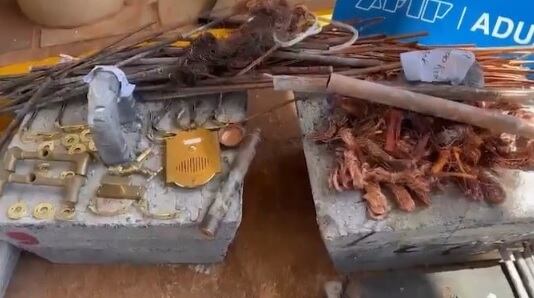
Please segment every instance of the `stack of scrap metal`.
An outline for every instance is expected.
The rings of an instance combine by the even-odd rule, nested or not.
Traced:
[[[392,196],[401,210],[413,211],[418,203],[431,205],[430,194],[448,182],[458,185],[469,198],[496,203],[504,201],[503,191],[496,178],[495,168],[531,169],[534,161],[534,146],[531,141],[534,136],[531,114],[526,107],[534,98],[534,82],[527,77],[532,72],[521,58],[534,51],[533,47],[484,49],[467,45],[454,49],[472,53],[483,84],[411,83],[404,78],[405,67],[400,58],[407,52],[437,50],[412,41],[425,33],[390,36],[380,35],[360,36],[357,28],[372,25],[377,19],[355,21],[350,25],[333,21],[324,26],[321,19],[303,6],[291,7],[284,1],[265,0],[245,2],[235,13],[249,16],[244,23],[227,22],[229,18],[216,19],[189,32],[165,32],[144,36],[138,32],[87,57],[46,68],[38,68],[25,75],[0,78],[0,92],[7,100],[0,112],[17,114],[0,141],[0,146],[5,145],[26,114],[37,108],[70,101],[85,95],[88,87],[82,78],[97,65],[113,65],[122,69],[130,82],[135,83],[134,97],[143,101],[170,100],[204,94],[214,94],[275,86],[276,90],[325,91],[332,94],[331,128],[314,136],[317,141],[332,144],[338,157],[337,165],[328,179],[335,190],[361,190],[368,205],[368,214],[373,218],[385,218],[389,209],[387,196]],[[218,39],[207,29],[222,27],[234,29],[227,37]],[[439,48],[450,54],[451,47]]]

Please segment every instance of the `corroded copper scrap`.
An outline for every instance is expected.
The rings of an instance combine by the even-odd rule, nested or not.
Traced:
[[[387,215],[388,209],[388,205],[387,200],[385,196],[382,192],[381,188],[379,184],[374,182],[372,183],[367,183],[364,188],[366,193],[363,196],[367,203],[368,213],[369,217],[375,219],[383,219]]]
[[[416,207],[415,202],[411,195],[405,186],[395,184],[391,183],[385,183],[386,187],[392,192],[394,198],[398,205],[399,209],[407,212],[411,212],[415,210]]]
[[[389,209],[388,198],[394,201],[398,209],[407,212],[413,212],[418,205],[429,206],[431,202],[431,192],[448,183],[456,184],[468,198],[477,201],[485,201],[492,204],[502,203],[507,196],[493,169],[501,167],[516,169],[531,169],[534,165],[534,142],[525,138],[495,133],[475,127],[446,120],[424,116],[411,112],[387,109],[380,105],[367,103],[356,100],[350,103],[336,98],[337,108],[344,111],[348,118],[342,122],[331,121],[328,129],[313,136],[315,141],[336,145],[336,164],[328,179],[332,188],[338,191],[357,190],[361,191],[363,200],[367,203],[368,216],[373,219],[383,219],[387,214]],[[366,115],[361,115],[359,111],[365,111]]]

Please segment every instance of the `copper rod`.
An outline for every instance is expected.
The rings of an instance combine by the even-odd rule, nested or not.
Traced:
[[[324,64],[331,65],[341,65],[355,67],[361,67],[374,66],[382,64],[382,62],[378,60],[372,59],[366,59],[348,58],[335,56],[331,56],[312,54],[285,52],[278,51],[280,52],[276,52],[271,56],[278,58],[289,59],[293,59],[305,61],[312,61]]]
[[[356,69],[352,69],[344,71],[338,72],[338,73],[346,75],[363,75],[384,71],[389,70],[400,69],[402,66],[400,62],[395,62],[391,63],[381,65],[366,68]]]

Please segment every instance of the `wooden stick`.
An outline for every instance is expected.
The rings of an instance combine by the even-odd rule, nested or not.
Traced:
[[[237,77],[223,77],[219,78],[202,80],[197,82],[198,87],[199,86],[225,85],[229,84],[248,83],[265,83],[272,82],[271,76],[264,74],[251,74]]]
[[[441,97],[449,100],[471,102],[483,101],[502,102],[529,104],[534,102],[534,89],[511,89],[508,87],[505,89],[487,89],[475,88],[463,86],[440,85],[425,83],[410,84],[406,82],[384,81],[378,81],[377,83],[424,94],[437,97]],[[273,77],[273,85],[275,90],[283,91],[308,92],[316,92],[325,93],[327,88],[328,77],[324,76],[316,76],[312,77],[304,76],[290,76],[278,75]]]
[[[389,63],[381,65],[358,69],[352,69],[344,71],[339,72],[339,74],[348,75],[365,75],[373,73],[385,71],[389,70],[400,69],[402,66],[400,62],[392,62],[394,63]]]
[[[437,117],[465,123],[503,133],[509,133],[522,136],[529,138],[534,138],[534,125],[515,117],[451,101],[441,98],[426,95],[384,85],[352,78],[337,74],[331,74],[327,87],[328,92],[334,93],[350,97],[364,99],[373,102],[387,105]]]
[[[131,64],[140,65],[154,65],[152,66],[159,65],[180,64],[178,63],[185,58],[181,57],[156,57],[154,58],[144,58],[140,59],[134,63]]]
[[[380,83],[428,95],[445,98],[451,100],[468,102],[485,101],[505,102],[529,104],[534,103],[534,89],[486,89],[463,86],[439,85],[426,83],[410,84],[400,84],[396,82],[381,81]]]

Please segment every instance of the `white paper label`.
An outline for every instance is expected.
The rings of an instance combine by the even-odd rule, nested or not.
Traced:
[[[401,54],[401,61],[406,78],[409,81],[434,82],[448,82],[457,85],[463,82],[468,72],[476,61],[475,56],[472,52],[455,49],[435,49],[433,50],[408,52]]]

